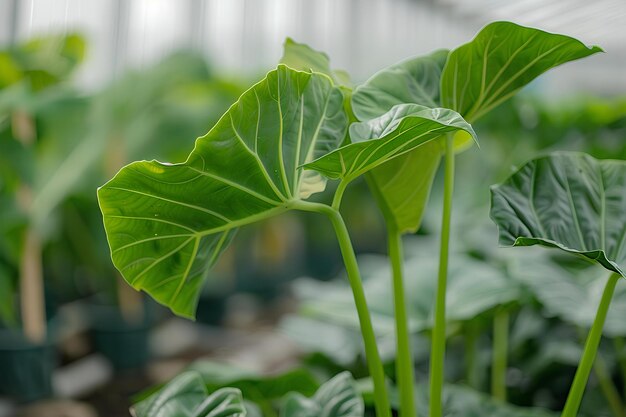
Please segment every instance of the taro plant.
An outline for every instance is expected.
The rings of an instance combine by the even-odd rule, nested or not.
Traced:
[[[332,70],[327,56],[288,39],[282,63],[240,97],[204,137],[199,138],[185,162],[173,164],[148,161],[131,163],[97,191],[113,261],[129,285],[144,291],[182,317],[193,317],[201,285],[208,271],[233,238],[238,228],[293,210],[325,215],[333,226],[345,264],[365,348],[366,359],[374,390],[374,406],[377,417],[389,417],[391,413],[383,368],[354,250],[340,208],[344,192],[350,183],[364,174],[385,218],[392,274],[394,311],[398,350],[397,368],[401,416],[415,416],[414,383],[402,267],[403,261],[402,235],[418,229],[439,162],[445,155],[444,204],[432,343],[429,412],[432,417],[441,417],[446,328],[445,306],[455,154],[478,140],[468,120],[473,121],[510,97],[547,69],[598,52],[571,38],[499,21],[484,28],[473,41],[451,52],[441,51],[392,66],[353,91],[346,73]],[[311,195],[325,191],[326,179],[340,180],[329,204],[309,201]]]
[[[609,273],[595,318],[588,334],[583,353],[568,396],[562,416],[573,417],[577,414],[588,378],[592,369],[612,297],[620,277],[624,277],[626,265],[626,248],[624,232],[626,225],[626,195],[625,191],[626,167],[625,161],[609,160],[597,160],[585,154],[562,152],[533,160],[526,164],[503,183],[493,187],[491,216],[499,228],[500,243],[509,246],[525,246],[538,245],[560,249],[566,252],[582,256],[603,266]]]
[[[336,207],[306,200],[313,194],[324,190],[326,180],[319,173],[303,169],[303,165],[326,153],[350,168],[353,178],[440,135],[462,130],[474,136],[472,128],[453,110],[413,106],[395,128],[410,128],[412,136],[392,135],[378,141],[364,141],[340,148],[348,125],[343,105],[343,94],[325,74],[298,71],[280,64],[261,81],[245,92],[208,133],[197,141],[195,148],[184,163],[136,162],[124,168],[97,192],[114,263],[132,287],[144,290],[181,316],[192,317],[206,272],[228,245],[238,228],[292,210],[324,214],[333,225],[345,263],[360,321],[369,369],[374,382],[377,416],[390,416],[384,374],[352,244],[343,219]]]
[[[382,140],[397,136],[406,137],[409,142],[419,136],[403,123],[404,118],[423,106],[430,108],[442,107],[454,110],[471,123],[514,95],[523,87],[545,71],[562,64],[601,51],[598,47],[588,47],[573,38],[524,27],[508,22],[496,22],[486,26],[472,41],[452,51],[440,50],[426,56],[409,59],[379,72],[353,92],[350,109],[361,122],[351,125],[349,138],[356,148],[360,142]],[[472,142],[466,131],[447,133],[365,174],[368,184],[383,214],[388,232],[388,248],[393,275],[394,297],[398,356],[396,360],[403,416],[415,415],[413,400],[413,363],[410,353],[402,263],[403,251],[401,235],[416,232],[420,226],[434,178],[442,157],[445,156],[444,191],[438,278],[431,352],[430,393],[430,416],[441,417],[446,328],[446,297],[455,154],[471,146]],[[351,162],[331,153],[307,166],[331,178],[341,180],[332,206],[339,207],[343,190],[354,177],[361,174]],[[303,48],[293,49],[288,41],[283,62],[316,66],[312,69],[328,72],[330,67],[323,57],[303,59]],[[501,336],[508,320],[505,311],[494,320]],[[506,339],[500,337],[497,350],[506,350]],[[506,393],[499,391],[498,395],[504,399]],[[342,81],[346,77],[333,77]]]

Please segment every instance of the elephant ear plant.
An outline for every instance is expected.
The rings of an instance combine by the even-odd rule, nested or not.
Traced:
[[[597,160],[585,154],[560,152],[530,161],[503,183],[492,187],[492,201],[491,216],[499,228],[500,243],[509,246],[524,246],[539,245],[556,248],[587,258],[601,265],[609,271],[607,282],[566,402],[562,417],[573,417],[577,414],[588,378],[597,352],[609,306],[618,280],[625,276],[626,264],[626,162],[614,160]]]
[[[354,146],[369,141],[387,140],[391,137],[403,137],[408,143],[420,137],[404,119],[408,115],[430,108],[441,107],[454,110],[471,123],[514,95],[522,88],[544,72],[554,67],[602,51],[597,47],[588,47],[576,39],[506,22],[495,22],[484,27],[474,40],[452,51],[440,50],[426,56],[409,59],[382,70],[352,92],[351,110],[360,122],[352,124],[349,135]],[[440,159],[445,155],[444,196],[439,269],[431,353],[430,417],[442,416],[442,394],[446,331],[445,296],[446,292],[455,154],[471,146],[472,141],[467,132],[459,131],[445,134],[366,173],[366,179],[384,217],[388,232],[388,248],[393,275],[397,344],[397,367],[401,404],[401,416],[415,416],[413,363],[410,352],[402,267],[403,250],[401,236],[405,233],[413,233],[419,228]],[[357,175],[361,175],[359,162],[353,163],[337,152],[329,154],[307,166],[340,181],[333,205],[338,210],[344,187]],[[307,62],[324,63],[316,68],[330,72],[325,55],[317,58],[302,59],[302,47],[290,55],[291,46],[287,44],[283,62],[301,65]],[[508,318],[497,316],[495,325],[507,324]]]
[[[348,176],[344,183],[441,135],[463,131],[473,136],[473,129],[456,112],[446,109],[429,109],[416,105],[391,124],[381,140],[357,142],[340,148],[348,123],[342,91],[325,74],[298,71],[281,64],[261,81],[245,92],[204,137],[198,139],[195,148],[184,163],[166,164],[155,161],[136,162],[125,167],[110,181],[97,191],[114,264],[127,282],[137,289],[143,290],[181,316],[193,317],[202,283],[208,270],[227,246],[238,228],[292,210],[319,213],[329,218],[336,232],[357,307],[369,370],[374,383],[377,417],[391,416],[383,370],[354,252],[344,221],[336,207],[306,200],[313,194],[325,190],[325,180],[319,172],[303,169],[305,165],[325,155],[320,171],[326,174],[340,166],[339,172]],[[412,135],[396,134],[408,128]]]

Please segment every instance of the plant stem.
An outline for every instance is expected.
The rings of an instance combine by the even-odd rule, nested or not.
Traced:
[[[388,224],[388,251],[392,268],[394,299],[397,347],[396,364],[396,370],[400,394],[400,417],[416,417],[416,411],[414,397],[414,365],[411,351],[405,295],[403,279],[403,254],[401,234],[396,228]]]
[[[347,180],[343,179],[345,180],[340,181],[334,195],[332,203],[332,208],[338,211],[340,207],[342,198],[346,188],[350,181],[351,180]]]
[[[467,385],[472,388],[477,390],[479,387],[478,364],[478,360],[477,356],[478,352],[478,345],[477,347],[479,333],[478,324],[473,321],[471,321],[465,325],[465,355],[466,375],[465,377]]]
[[[601,338],[604,324],[616,284],[620,277],[618,273],[612,273],[606,285],[598,308],[594,322],[588,335],[580,362],[577,370],[563,411],[560,417],[576,417],[592,367]]]
[[[444,378],[444,368],[446,341],[446,297],[449,245],[453,190],[454,186],[454,161],[453,139],[452,135],[447,135],[446,139],[445,160],[444,193],[439,267],[435,305],[435,314],[431,348],[430,371],[430,398],[429,417],[442,417],[442,394]]]
[[[600,354],[598,353],[593,367],[601,389],[607,401],[612,412],[615,417],[626,417],[626,413],[618,391],[607,368],[606,363]]]
[[[508,348],[509,314],[507,310],[501,309],[495,313],[493,325],[493,344],[492,367],[492,373],[491,384],[492,396],[499,401],[506,402],[507,396],[506,379]]]
[[[383,365],[379,355],[376,338],[367,304],[356,257],[346,226],[340,213],[336,210],[324,204],[297,201],[293,203],[292,208],[300,210],[324,214],[330,219],[336,234],[346,269],[358,315],[365,349],[365,355],[370,375],[373,381],[376,417],[391,417],[390,403],[388,398]]]

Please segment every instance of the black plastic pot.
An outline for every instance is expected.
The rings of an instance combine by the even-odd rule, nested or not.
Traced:
[[[54,345],[49,341],[40,345],[31,343],[25,339],[21,332],[17,330],[0,329],[0,392],[5,394],[21,402],[30,402],[51,397],[53,393],[52,386],[52,374],[56,366],[56,356]]]
[[[126,320],[122,315],[118,307],[114,305],[100,305],[94,304],[90,306],[92,329],[92,336],[95,348],[106,357],[116,370],[126,370],[143,368],[151,358],[149,343],[149,336],[154,320],[153,309],[144,304],[144,314],[138,321]]]

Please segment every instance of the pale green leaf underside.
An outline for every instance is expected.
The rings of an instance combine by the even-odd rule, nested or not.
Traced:
[[[202,283],[210,267],[227,246],[237,228],[288,210],[291,202],[323,190],[326,183],[319,173],[303,171],[301,165],[337,147],[345,134],[347,121],[342,106],[343,94],[322,74],[299,72],[281,65],[243,95],[205,136],[197,140],[195,148],[184,163],[136,162],[124,168],[109,182],[99,189],[98,195],[114,264],[131,285],[147,292],[158,301],[168,306],[178,315],[193,317]]]
[[[505,101],[538,76],[550,69],[564,63],[585,57],[601,51],[599,47],[588,47],[574,38],[525,27],[509,22],[494,22],[484,27],[473,40],[451,52],[441,77],[441,106],[455,110],[465,117],[471,123],[498,105]]]
[[[538,244],[558,248],[571,253],[579,254],[596,261],[609,270],[624,275],[626,268],[626,161],[597,160],[586,154],[571,152],[558,152],[530,161],[503,183],[492,187],[492,197],[491,217],[499,227],[500,244],[512,246],[528,246]]]
[[[332,179],[340,179],[349,181],[393,159],[407,153],[428,142],[438,138],[447,133],[462,131],[466,132],[476,139],[472,127],[457,113],[448,109],[435,108],[431,109],[417,105],[406,104],[396,106],[387,113],[380,117],[366,122],[355,123],[350,126],[350,136],[353,142],[327,154],[316,160],[304,166],[308,169],[313,169]]]
[[[158,391],[143,401],[133,406],[132,414],[136,417],[245,417],[247,413],[244,404],[241,391],[234,388],[222,388],[209,395],[209,394],[199,373],[191,371],[179,375]]]
[[[363,417],[365,412],[363,400],[356,387],[356,383],[349,372],[342,372],[322,385],[312,398],[307,398],[300,394],[294,393],[289,394],[284,400],[281,408],[280,417]]]

